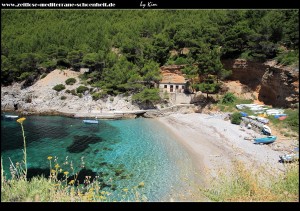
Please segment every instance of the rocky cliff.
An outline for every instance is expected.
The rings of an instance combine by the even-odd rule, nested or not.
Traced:
[[[277,65],[275,61],[270,61],[263,63],[248,61],[241,59],[234,60],[226,60],[222,61],[225,69],[232,69],[232,75],[228,80],[234,80],[239,81],[243,84],[246,85],[254,91],[258,91],[258,100],[263,102],[268,105],[271,105],[277,107],[295,107],[299,102],[299,69],[291,68]]]
[[[24,113],[53,114],[58,114],[63,113],[67,114],[86,113],[107,113],[111,111],[119,111],[117,110],[127,111],[138,110],[139,107],[132,104],[130,96],[126,97],[121,96],[109,97],[96,101],[92,100],[92,95],[88,92],[84,92],[83,97],[75,96],[66,92],[67,89],[71,90],[76,88],[81,85],[78,77],[80,73],[68,70],[60,71],[62,70],[54,70],[44,78],[39,80],[32,86],[22,89],[23,83],[20,84],[16,83],[11,86],[1,87],[1,111],[15,111]],[[66,89],[59,92],[52,89],[56,84],[65,84],[65,80],[71,77],[76,78],[77,82],[73,85],[66,85]]]

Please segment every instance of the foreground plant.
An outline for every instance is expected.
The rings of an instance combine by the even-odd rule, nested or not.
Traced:
[[[23,161],[25,168],[23,170],[24,176],[26,180],[27,176],[27,161],[26,146],[26,139],[24,130],[23,123],[26,119],[27,118],[23,117],[21,118],[20,118],[16,121],[19,123],[20,123],[22,130],[23,141],[24,145],[23,154],[24,154]]]

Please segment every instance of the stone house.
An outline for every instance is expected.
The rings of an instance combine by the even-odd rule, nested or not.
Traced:
[[[169,66],[165,66],[161,67],[162,80],[159,83],[159,89],[164,92],[173,93],[184,93],[187,87],[186,85],[187,81],[183,75],[180,70],[183,66],[181,65],[173,65]]]

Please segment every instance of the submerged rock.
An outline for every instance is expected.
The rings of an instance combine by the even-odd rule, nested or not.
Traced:
[[[73,137],[73,143],[69,146],[67,148],[68,152],[73,153],[77,153],[82,152],[88,148],[89,146],[89,144],[94,144],[100,142],[101,142],[104,140],[100,137],[94,136],[89,136],[85,135],[81,136],[77,135]]]

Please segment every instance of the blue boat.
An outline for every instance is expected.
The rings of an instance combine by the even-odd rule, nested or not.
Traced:
[[[93,124],[98,124],[99,123],[98,120],[83,120],[84,123]]]
[[[268,137],[255,138],[254,141],[255,144],[263,143],[264,144],[269,144],[274,142],[277,138],[277,136],[266,136]]]
[[[278,119],[278,118],[283,116],[287,116],[287,114],[276,114],[278,115],[274,115],[274,118]]]

